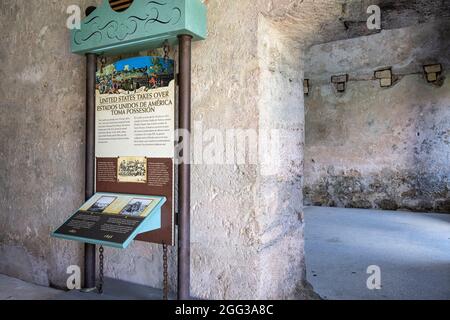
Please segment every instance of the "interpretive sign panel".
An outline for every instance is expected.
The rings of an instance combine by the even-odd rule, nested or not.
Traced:
[[[141,233],[159,229],[161,226],[161,208],[167,200],[163,197],[102,193],[98,193],[88,201],[70,218],[59,228],[53,234],[54,237],[120,248],[126,248],[135,237]]]
[[[137,239],[142,241],[174,245],[174,167],[175,99],[174,60],[157,57],[137,57],[120,61],[103,67],[97,72],[96,95],[96,192],[135,194],[166,197],[167,201],[162,210],[162,224],[159,230],[140,235]]]

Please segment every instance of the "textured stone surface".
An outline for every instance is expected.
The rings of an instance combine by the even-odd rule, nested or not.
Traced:
[[[84,59],[73,55],[69,51],[69,38],[65,26],[67,5],[79,2],[84,7],[94,1],[5,1],[0,3],[0,24],[1,28],[0,69],[0,153],[2,161],[0,167],[0,226],[0,271],[43,285],[63,285],[67,266],[81,263],[80,245],[51,239],[49,235],[53,228],[83,201],[84,141]]]
[[[447,54],[450,40],[446,32],[449,27],[448,23],[437,22],[409,28],[387,31],[377,35],[314,46],[310,49],[306,73],[312,86],[310,94],[306,101],[307,112],[306,121],[305,195],[307,204],[331,206],[365,208],[378,208],[390,210],[402,209],[420,211],[450,212],[450,171],[448,165],[450,153],[450,132],[448,126],[450,119],[450,85],[446,71],[440,86],[428,84],[421,72],[423,64],[442,63],[445,71],[450,66]],[[391,66],[397,81],[393,88],[381,89],[378,80],[371,80],[374,70]],[[329,82],[331,74],[350,73],[350,81],[344,94],[337,94]]]
[[[193,123],[201,122],[203,129],[216,129],[224,133],[226,129],[239,128],[266,131],[277,129],[281,141],[275,148],[277,157],[266,163],[237,165],[197,164],[193,166],[192,184],[192,294],[200,298],[311,298],[305,284],[305,263],[303,251],[303,204],[302,193],[303,171],[304,119],[302,85],[302,55],[310,44],[348,38],[354,34],[348,32],[341,18],[346,15],[340,2],[332,0],[317,1],[313,0],[204,0],[208,7],[209,36],[207,41],[193,44]],[[0,236],[0,271],[43,285],[65,286],[67,266],[82,263],[82,245],[51,239],[48,235],[83,201],[84,141],[84,59],[70,54],[68,32],[65,27],[66,9],[69,4],[79,4],[84,8],[100,1],[47,1],[3,0],[0,4],[0,25],[2,29],[0,53],[0,89],[1,103],[0,149],[2,161],[0,168],[0,222],[2,229]],[[108,276],[155,287],[162,286],[162,248],[142,243],[134,243],[128,251],[106,250],[106,272]],[[176,251],[172,248],[170,260],[171,288],[176,289]],[[264,139],[259,146],[260,152],[267,156],[266,152],[269,144]],[[194,153],[194,159],[202,156]]]
[[[299,54],[291,55],[291,43],[268,41],[278,27],[269,23],[271,13],[286,3],[273,1],[233,1],[211,0],[206,2],[208,6],[209,41],[193,44],[193,122],[202,122],[204,129],[217,129],[223,132],[232,128],[256,129],[280,129],[284,134],[278,149],[291,160],[277,172],[260,165],[193,165],[192,221],[192,294],[201,298],[306,298],[309,294],[303,292],[304,268],[301,179],[302,171],[303,111]],[[7,1],[1,3],[1,27],[11,31],[2,33],[1,60],[1,149],[3,164],[0,168],[1,208],[0,271],[36,283],[63,287],[67,276],[65,271],[70,264],[82,264],[82,245],[54,239],[48,235],[83,201],[84,141],[84,59],[70,54],[65,10],[69,4],[80,4],[83,8],[98,1]],[[155,287],[162,287],[162,248],[142,243],[134,243],[128,251],[106,250],[105,275]],[[173,248],[170,259],[171,288],[176,289],[176,252]],[[285,119],[293,119],[289,124],[284,124]],[[272,79],[279,81],[274,87]]]

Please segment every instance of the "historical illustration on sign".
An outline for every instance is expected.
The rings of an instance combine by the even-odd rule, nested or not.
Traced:
[[[120,157],[118,160],[118,172],[117,176],[118,182],[123,183],[146,183],[147,179],[147,159],[144,157]]]
[[[54,236],[67,239],[71,239],[84,240],[102,244],[108,243],[108,245],[119,247],[125,247],[129,241],[133,240],[139,231],[139,228],[144,224],[146,230],[157,230],[161,228],[161,206],[166,202],[166,198],[157,196],[139,196],[120,194],[98,193],[86,202],[75,214],[53,233]]]
[[[174,70],[174,64],[173,60],[156,57],[138,57],[120,61],[104,67],[97,73],[96,118],[96,152],[98,157],[106,157],[130,155],[135,156],[148,156],[164,158],[173,158],[174,154],[175,91]]]
[[[108,196],[103,196],[94,203],[87,211],[91,212],[100,213],[104,212],[106,208],[112,204],[117,198],[118,197]]]
[[[144,199],[134,199],[129,202],[121,212],[120,214],[130,216],[142,216],[142,215],[146,209],[152,202],[152,200]]]
[[[145,57],[141,56],[118,61],[110,65],[101,67],[96,76],[96,192],[119,193],[163,197],[168,200],[162,208],[162,226],[160,230],[139,237],[140,240],[174,245],[174,196],[175,118],[175,69],[173,60],[160,57]],[[116,215],[132,217],[145,217],[147,211],[146,207],[152,204],[137,197],[126,204],[115,200],[107,209]]]
[[[97,88],[100,94],[124,94],[149,92],[149,90],[163,87],[167,87],[174,78],[174,67],[173,60],[166,59],[159,57],[139,57],[120,61],[105,67],[97,74]]]

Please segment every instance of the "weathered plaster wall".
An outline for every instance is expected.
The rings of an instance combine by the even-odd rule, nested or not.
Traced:
[[[306,205],[316,205],[365,208],[400,209],[424,211],[450,212],[450,129],[450,83],[448,79],[450,39],[448,35],[449,23],[436,22],[403,29],[385,31],[376,35],[313,46],[308,55],[306,77],[311,79],[312,91],[306,99],[305,198]],[[446,79],[441,87],[428,84],[421,73],[422,65],[437,62],[443,64]],[[404,74],[392,88],[381,89],[378,80],[370,80],[375,69],[392,65],[394,74]],[[351,79],[344,94],[337,94],[329,82],[332,74],[349,73]]]
[[[275,129],[280,140],[274,147],[262,139],[258,149],[267,162],[254,164],[194,164],[192,180],[192,294],[201,298],[310,298],[304,283],[305,275],[303,244],[303,206],[302,187],[303,179],[304,113],[301,87],[303,50],[313,43],[349,38],[349,34],[340,18],[343,13],[341,3],[333,0],[316,1],[312,0],[204,0],[208,7],[209,40],[193,45],[193,122],[201,125],[204,130],[215,129],[225,134],[226,129],[252,129],[266,133]],[[70,54],[68,32],[65,26],[67,5],[96,5],[100,0],[77,0],[47,1],[3,0],[0,4],[0,24],[2,31],[0,53],[0,151],[2,162],[0,166],[0,272],[44,285],[65,286],[68,265],[82,264],[82,245],[49,238],[50,232],[81,204],[84,193],[84,59]],[[126,251],[107,249],[106,254],[106,275],[155,287],[162,287],[162,253],[160,247],[136,242]],[[425,128],[433,108],[427,98],[413,108],[415,115],[409,128]],[[433,88],[409,79],[416,88],[424,90],[430,99],[449,87]],[[176,251],[172,248],[170,262],[171,288],[175,291],[176,277]],[[409,87],[406,78],[398,86]],[[198,141],[200,132],[194,132],[194,141]],[[415,97],[420,98],[419,90],[414,90]],[[435,163],[431,154],[427,163]],[[424,119],[418,118],[421,107]],[[197,152],[193,158],[202,158]],[[439,155],[439,149],[431,149]]]
[[[303,185],[304,107],[302,87],[303,73],[297,70],[303,70],[303,47],[285,36],[286,28],[274,28],[270,21],[261,16],[259,20],[259,33],[258,51],[260,72],[259,85],[259,134],[273,132],[280,137],[273,151],[273,145],[264,140],[260,140],[260,153],[266,157],[260,166],[257,178],[257,186],[256,217],[260,234],[259,247],[259,269],[260,267],[258,297],[291,298],[308,298],[312,297],[305,286],[305,273],[303,203],[302,189]]]
[[[78,2],[84,7],[94,1],[24,1],[6,0],[0,2],[0,42],[0,159],[0,272],[44,285],[54,284],[64,285],[67,265],[81,263],[81,247],[77,244],[51,240],[49,235],[53,228],[72,210],[78,207],[83,199],[84,141],[84,59],[70,54],[65,12],[67,6]]]
[[[272,25],[270,16],[284,6],[288,9],[302,1],[208,0],[209,39],[193,45],[193,121],[200,122],[205,130],[213,128],[222,131],[232,128],[263,130],[279,129],[282,133],[278,151],[290,160],[274,171],[260,164],[235,165],[213,164],[194,165],[192,180],[192,294],[201,298],[290,298],[307,297],[303,290],[304,270],[302,209],[303,113],[299,49],[282,37],[273,42],[270,36],[278,33],[283,24]],[[0,72],[0,148],[2,163],[0,167],[0,272],[44,285],[66,286],[66,267],[75,264],[82,265],[82,245],[50,238],[49,233],[83,202],[84,189],[84,59],[70,54],[65,10],[69,4],[80,4],[82,8],[100,1],[45,1],[3,0],[0,5],[0,23],[2,28],[0,54],[1,63]],[[160,247],[136,242],[126,251],[106,249],[106,275],[156,287],[162,287],[162,253]],[[176,283],[176,250],[171,250],[170,270],[172,290]]]
[[[209,36],[207,41],[193,44],[193,120],[192,213],[191,258],[193,295],[204,299],[309,298],[315,297],[305,282],[305,265],[303,249],[303,204],[302,192],[303,130],[304,116],[303,111],[302,74],[297,72],[302,66],[300,52],[295,43],[280,36],[278,28],[269,23],[270,19],[253,10],[254,2],[207,1],[208,9]],[[279,143],[275,142],[276,148],[293,160],[281,165],[281,157],[267,160],[265,150],[257,150],[266,145],[265,139],[256,149],[265,163],[225,164],[221,155],[212,160],[207,155],[211,153],[211,131],[223,136],[213,142],[224,145],[226,135],[229,129],[253,130],[257,133],[278,130],[282,133]],[[107,249],[107,275],[135,282],[145,282],[153,286],[162,287],[161,248],[135,243],[134,250],[123,251]],[[171,251],[171,288],[176,290],[176,250]],[[249,145],[244,156],[248,160],[254,156]],[[126,260],[126,271],[115,266]],[[235,39],[245,39],[237,47]],[[155,267],[152,272],[146,271],[149,265]],[[272,84],[276,77],[277,85]]]

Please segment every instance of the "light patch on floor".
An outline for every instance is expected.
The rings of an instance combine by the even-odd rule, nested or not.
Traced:
[[[36,285],[29,283],[13,278],[2,275],[0,275],[0,300],[51,300],[55,299],[59,296],[65,292],[58,290],[46,287]]]
[[[78,290],[68,291],[58,290],[33,284],[0,274],[0,300],[161,300],[163,296],[162,290],[152,288],[137,284],[130,283],[115,279],[105,278],[104,293],[100,295],[97,291],[85,293]],[[170,295],[171,300],[175,299],[175,295]]]
[[[309,207],[305,209],[306,229],[306,250],[307,278],[319,295],[326,299],[450,299],[450,215],[411,213],[407,212],[315,207]],[[366,283],[369,276],[367,269],[371,264],[381,267],[381,290],[369,290]]]

